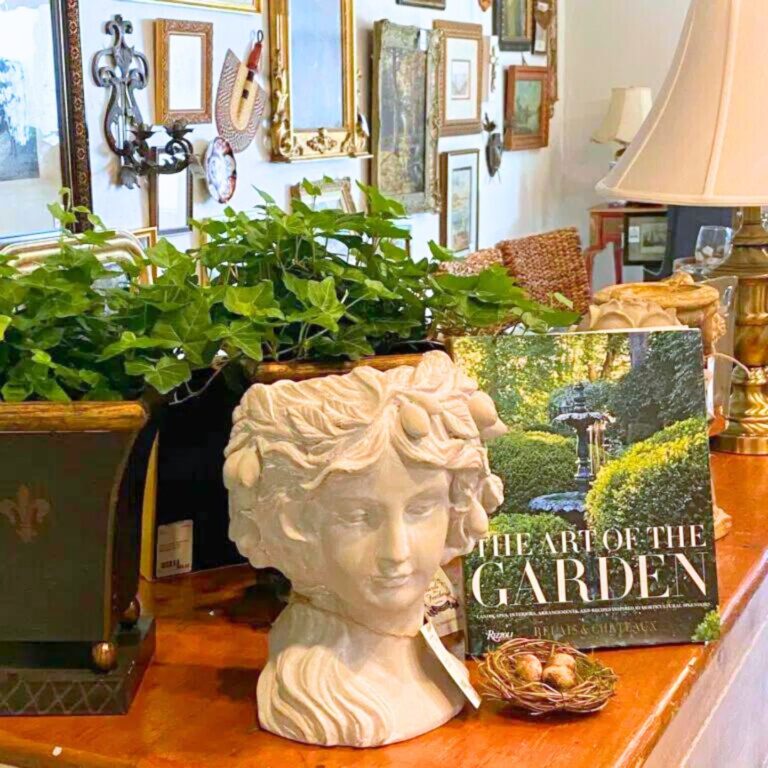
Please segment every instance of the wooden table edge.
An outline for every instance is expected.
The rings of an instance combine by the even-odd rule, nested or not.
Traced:
[[[634,736],[617,762],[614,768],[639,768],[651,754],[663,735],[666,729],[715,655],[719,646],[719,641],[697,647],[685,668],[645,723],[645,727]],[[767,551],[753,567],[723,610],[721,616],[721,640],[731,630],[768,574],[768,553]]]

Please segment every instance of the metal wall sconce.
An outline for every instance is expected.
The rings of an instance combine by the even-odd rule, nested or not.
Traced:
[[[133,32],[133,23],[117,15],[105,24],[106,33],[114,36],[113,44],[97,53],[92,60],[92,74],[97,85],[111,90],[104,125],[105,134],[109,147],[121,160],[119,183],[131,189],[137,186],[139,178],[155,174],[174,174],[184,171],[194,160],[194,149],[187,136],[191,131],[184,122],[175,122],[164,128],[169,137],[168,142],[156,152],[148,140],[159,131],[144,122],[135,97],[135,92],[146,88],[150,74],[148,58],[126,42],[126,37]]]

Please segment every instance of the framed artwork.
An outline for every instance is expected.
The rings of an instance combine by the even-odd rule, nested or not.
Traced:
[[[443,38],[440,71],[439,97],[440,105],[440,132],[442,136],[474,134],[482,132],[482,116],[484,53],[484,42],[482,26],[478,25],[438,20],[434,22],[434,28],[442,33]]]
[[[15,0],[0,3],[0,240],[10,240],[26,235],[51,232],[59,228],[45,206],[57,198],[62,186],[72,190],[73,203],[92,208],[89,151],[84,109],[83,65],[80,42],[80,22],[78,0]]]
[[[10,258],[21,272],[27,273],[35,270],[49,256],[61,253],[61,238],[47,236],[29,236],[0,249],[0,255]],[[115,231],[113,237],[95,251],[96,256],[107,269],[122,262],[132,261],[138,265],[143,265],[143,254],[137,243],[137,239],[133,233]],[[104,288],[126,287],[131,283],[124,273],[112,277],[100,279],[94,282],[94,286]],[[150,283],[150,275],[143,268],[138,280],[143,283]],[[92,246],[80,244],[70,239],[68,244],[91,251]]]
[[[356,34],[354,19],[353,0],[272,0],[269,4],[270,53],[272,97],[272,160],[284,162],[346,156],[368,156],[369,130],[366,119],[358,114],[355,42]]]
[[[495,0],[494,7],[494,31],[499,37],[499,44],[502,51],[530,51],[534,31],[533,26],[533,0]]]
[[[357,209],[352,191],[352,183],[350,178],[343,178],[330,181],[325,179],[311,183],[321,189],[321,195],[317,196],[310,195],[301,183],[291,187],[291,194],[292,198],[300,200],[316,211],[327,210],[339,210],[349,213],[355,213]]]
[[[157,19],[155,25],[156,120],[157,124],[166,124],[179,120],[192,124],[204,124],[212,122],[213,116],[212,85],[213,38],[213,24],[167,19]]]
[[[446,10],[446,0],[397,0],[397,4],[401,5],[410,6],[422,7],[440,10]]]
[[[550,114],[548,92],[548,67],[511,66],[507,69],[504,149],[511,150],[538,149],[548,146]]]
[[[155,229],[159,236],[175,235],[191,231],[191,226],[190,222],[193,217],[193,186],[191,170],[175,174],[152,174],[149,178],[149,194],[150,226]]]
[[[182,6],[207,8],[226,11],[233,11],[245,13],[260,13],[262,9],[261,4],[261,0],[141,0],[144,2],[155,2],[168,3]]]
[[[439,103],[438,88],[441,33],[410,26],[400,26],[384,20],[376,22],[374,32],[372,90],[373,160],[372,181],[384,194],[401,202],[409,213],[440,210],[440,191],[438,173]]]
[[[479,184],[480,154],[479,150],[463,150],[441,154],[441,173],[443,200],[441,218],[441,244],[454,252],[457,256],[464,257],[478,250],[479,236]]]
[[[147,227],[132,231],[132,235],[140,242],[143,251],[145,251],[155,246],[158,241],[158,232],[156,227]]]
[[[663,262],[667,251],[668,229],[668,222],[667,215],[651,212],[647,213],[626,214],[625,219],[624,246],[624,266],[658,266]]]

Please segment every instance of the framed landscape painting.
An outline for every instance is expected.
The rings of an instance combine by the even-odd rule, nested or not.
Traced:
[[[494,31],[499,37],[500,49],[504,51],[530,51],[534,32],[533,11],[533,0],[495,0],[494,15]]]
[[[372,182],[384,194],[401,202],[409,213],[440,210],[440,201],[437,155],[439,107],[438,96],[438,65],[440,54],[440,36],[430,31],[411,26],[400,26],[385,20],[376,22],[374,34],[372,119],[374,156]]]
[[[479,233],[479,180],[480,154],[479,150],[464,150],[444,153],[441,157],[441,174],[443,194],[441,221],[441,244],[451,250],[458,256],[465,257],[478,249]]]
[[[439,87],[441,136],[476,134],[482,132],[482,112],[484,57],[484,40],[482,26],[478,25],[438,20],[434,22],[434,26],[443,36]]]
[[[15,0],[0,3],[0,241],[38,233],[51,232],[59,227],[45,206],[57,198],[61,187],[70,188],[74,205],[91,206],[90,166],[84,110],[82,57],[80,47],[78,4],[76,0]]]
[[[542,148],[548,146],[550,116],[548,90],[548,68],[544,67],[512,66],[507,71],[504,146],[506,150],[518,150]]]

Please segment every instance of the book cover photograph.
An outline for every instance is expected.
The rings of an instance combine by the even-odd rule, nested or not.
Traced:
[[[455,361],[492,397],[509,432],[488,443],[491,468],[503,481],[505,502],[490,522],[490,532],[463,561],[468,653],[479,656],[510,639],[521,637],[563,641],[580,648],[614,647],[696,641],[705,621],[718,604],[707,414],[701,337],[698,330],[664,330],[460,338],[452,344]]]

